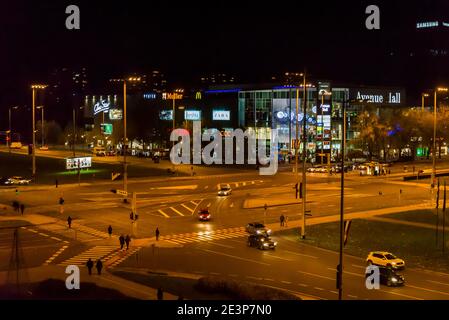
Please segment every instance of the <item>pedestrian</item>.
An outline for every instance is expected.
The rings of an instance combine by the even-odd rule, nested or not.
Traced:
[[[109,225],[108,230],[109,237],[111,238],[112,234],[112,227],[113,226]]]
[[[100,259],[98,259],[96,263],[96,268],[99,276],[100,274],[101,276],[101,271],[103,267],[103,265]]]
[[[18,201],[13,201],[12,205],[14,210],[15,211],[19,212],[20,205]]]
[[[16,196],[20,195],[19,194],[19,190],[17,188],[15,191]]]
[[[160,240],[159,239],[160,232],[157,226],[155,233],[156,235],[156,241]]]
[[[130,216],[130,220],[132,220],[133,222],[134,218],[134,214],[131,210]]]
[[[388,175],[392,174],[391,173],[391,170],[389,168],[388,170]]]
[[[285,218],[283,214],[280,216],[280,226],[283,227],[284,225]]]
[[[128,234],[125,239],[126,246],[126,250],[130,249],[129,248],[129,244],[131,240],[131,239]]]
[[[124,250],[123,249],[125,243],[125,239],[123,235],[123,233],[119,238],[120,246],[120,250]]]
[[[287,228],[288,224],[288,218],[289,220],[288,216],[285,216],[285,225]]]
[[[20,207],[21,215],[23,216],[25,208],[24,204],[21,204]]]
[[[86,268],[87,266],[88,270],[89,275],[92,275],[92,269],[94,265],[93,261],[91,259],[90,257],[86,263]]]
[[[163,300],[163,292],[162,288],[159,287],[157,291],[157,300]]]
[[[55,187],[58,188],[58,179],[55,179]]]
[[[72,220],[73,219],[69,216],[67,219],[68,227],[71,228]]]

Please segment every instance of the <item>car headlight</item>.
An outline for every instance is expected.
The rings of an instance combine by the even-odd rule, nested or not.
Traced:
[[[272,243],[275,245],[273,246],[277,246],[277,242]]]
[[[268,243],[264,243],[263,246],[268,246],[269,244]]]
[[[392,282],[396,282],[399,280],[396,278],[392,278],[391,280]]]
[[[210,214],[206,216],[208,217],[206,218],[210,218]]]
[[[270,234],[271,234],[272,230],[271,232],[271,229],[268,229],[266,232]]]
[[[257,230],[256,233],[259,234],[262,232],[259,230]]]

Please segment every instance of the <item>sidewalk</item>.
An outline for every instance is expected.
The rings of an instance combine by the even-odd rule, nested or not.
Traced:
[[[157,289],[152,288],[130,281],[121,278],[113,275],[104,269],[101,276],[97,275],[95,269],[90,277],[86,267],[80,267],[80,289],[82,290],[84,284],[89,283],[93,283],[100,287],[112,289],[116,290],[125,295],[131,298],[143,300],[157,300]],[[65,272],[65,267],[55,266],[43,266],[20,271],[26,273],[27,282],[32,283],[40,282],[49,279],[56,279],[65,281],[68,275]],[[3,272],[0,272],[0,285],[6,284],[7,278],[7,271]],[[168,293],[164,292],[164,300],[175,300],[179,298]]]
[[[397,207],[371,210],[360,212],[347,213],[343,216],[345,220],[360,219],[365,219],[378,216],[409,211],[415,210],[430,209],[434,208],[433,204],[428,203],[424,203],[420,205],[413,205]],[[316,225],[321,224],[340,221],[340,215],[330,215],[328,216],[319,217],[311,218],[306,218],[306,226]],[[279,223],[266,224],[266,227],[274,232],[277,231],[292,229],[296,228],[300,228],[302,224],[302,219],[297,220],[289,221],[287,227],[281,227]]]

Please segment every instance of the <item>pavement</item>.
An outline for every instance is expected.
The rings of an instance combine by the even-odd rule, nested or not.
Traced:
[[[106,270],[103,270],[102,275],[97,275],[93,270],[93,275],[89,276],[86,267],[80,267],[80,287],[82,288],[83,284],[90,283],[96,284],[97,286],[116,290],[125,295],[132,298],[144,300],[157,300],[157,289],[151,288],[113,275]],[[65,272],[65,267],[50,265],[27,269],[20,272],[25,275],[28,283],[34,283],[43,281],[51,278],[65,281],[68,275]],[[8,272],[0,272],[0,285],[7,284]],[[164,300],[177,300],[177,297],[167,293],[163,293]]]

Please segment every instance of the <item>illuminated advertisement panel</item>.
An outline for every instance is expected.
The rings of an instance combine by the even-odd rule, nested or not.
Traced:
[[[90,168],[92,165],[92,158],[90,157],[81,157],[77,158],[67,158],[66,161],[66,169],[69,170],[79,169]]]
[[[218,110],[213,110],[213,120],[220,121],[229,121],[230,119],[230,111]]]
[[[120,109],[110,109],[109,112],[109,119],[112,120],[122,120],[123,118],[123,111]]]
[[[173,120],[173,111],[171,110],[162,110],[159,112],[159,116],[160,120],[164,120],[171,121]]]
[[[195,110],[185,110],[184,115],[185,120],[201,120],[201,111]]]

